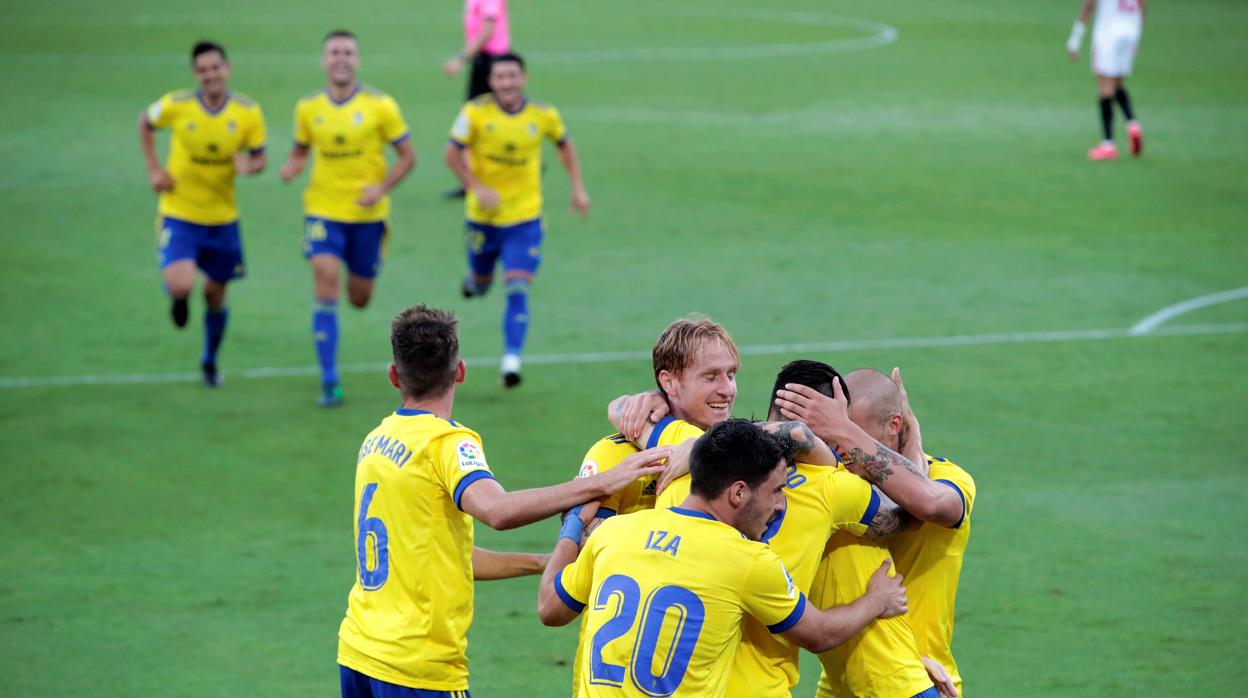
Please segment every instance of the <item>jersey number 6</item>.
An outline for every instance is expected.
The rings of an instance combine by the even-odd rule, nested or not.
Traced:
[[[705,614],[704,604],[698,596],[684,587],[669,585],[656,588],[645,601],[641,614],[642,618],[631,656],[631,678],[636,687],[648,696],[667,696],[676,691],[684,677],[701,631]],[[595,610],[604,611],[614,598],[616,602],[616,612],[594,635],[591,647],[591,684],[622,686],[626,667],[605,662],[601,654],[606,645],[628,632],[636,621],[641,594],[638,583],[630,577],[616,574],[607,578],[600,587],[595,603]],[[673,608],[676,612],[672,645],[663,652],[664,661],[656,674],[654,665],[665,618]]]
[[[357,527],[357,560],[361,586],[366,590],[371,591],[381,588],[387,580],[389,571],[387,531],[384,522],[379,518],[366,516],[380,483],[370,483],[364,487],[360,503]],[[370,565],[370,551],[371,561],[376,564]]]

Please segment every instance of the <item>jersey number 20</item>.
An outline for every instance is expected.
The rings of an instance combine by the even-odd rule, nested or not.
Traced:
[[[361,586],[366,590],[371,591],[381,588],[387,580],[389,571],[387,530],[382,519],[366,515],[380,483],[370,483],[365,486],[361,497],[357,527],[357,560]],[[371,560],[374,564],[370,566],[370,551],[374,553]]]
[[[705,609],[702,600],[689,589],[673,585],[656,588],[645,600],[631,658],[631,679],[636,687],[648,696],[669,696],[678,688],[686,673],[704,621]],[[627,667],[608,663],[602,658],[602,651],[607,644],[627,633],[634,625],[642,599],[639,585],[632,577],[617,574],[607,578],[599,588],[594,608],[598,611],[606,610],[614,598],[616,605],[616,614],[601,626],[592,639],[590,683],[620,687],[623,683]],[[673,608],[676,612],[676,625],[671,646],[662,651],[663,660],[659,672],[654,671],[655,659],[660,650],[657,646],[667,613]]]

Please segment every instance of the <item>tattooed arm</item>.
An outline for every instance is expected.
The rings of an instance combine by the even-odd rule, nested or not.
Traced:
[[[880,505],[873,519],[869,524],[864,536],[877,539],[890,537],[916,525],[918,521],[885,494],[877,488],[873,488],[880,498]]]
[[[920,472],[916,466],[904,457],[872,439],[863,432],[860,438],[853,439],[856,443],[848,446],[848,450],[842,453],[842,459],[848,469],[877,487],[911,515],[922,521],[945,527],[955,526],[962,520],[964,511],[963,499],[956,490],[941,483],[930,479]]]
[[[799,421],[769,421],[759,423],[760,427],[778,439],[785,450],[785,460],[796,460],[813,465],[833,466],[839,462],[829,446],[817,437],[807,425]]]

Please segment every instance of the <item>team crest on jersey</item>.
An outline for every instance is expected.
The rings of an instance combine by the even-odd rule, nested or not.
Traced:
[[[358,126],[362,124],[364,117],[361,111],[356,111],[353,115],[353,122]]]
[[[528,123],[528,131],[530,136],[536,135],[538,131],[536,124],[532,123]]]
[[[196,126],[194,121],[188,121],[186,128],[186,130],[191,131],[195,130],[195,126]]]
[[[237,128],[237,123],[233,120],[227,121],[227,128],[228,132],[232,134],[236,132]]]
[[[582,465],[578,474],[578,478],[583,478],[592,476],[598,473],[598,467],[597,463],[591,460],[586,460]]]
[[[458,443],[457,450],[460,469],[465,471],[470,470],[488,468],[480,447],[475,441],[469,440],[465,440]]]
[[[494,125],[491,121],[490,123],[486,123],[485,128],[486,132],[493,132],[494,130]]]

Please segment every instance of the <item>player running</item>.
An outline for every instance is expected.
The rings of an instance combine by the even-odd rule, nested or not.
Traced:
[[[507,300],[503,320],[504,350],[500,371],[504,387],[511,388],[521,383],[521,355],[529,324],[528,293],[539,266],[544,223],[542,217],[541,156],[543,138],[556,142],[558,155],[571,181],[571,206],[584,217],[588,212],[591,200],[583,185],[579,158],[558,111],[553,106],[528,100],[523,91],[527,80],[523,58],[511,52],[493,58],[489,80],[492,92],[465,103],[453,125],[443,158],[466,190],[466,234],[469,272],[461,286],[464,298],[485,295],[492,283],[497,262],[501,256]]]
[[[549,487],[507,493],[495,479],[485,457],[481,439],[474,431],[453,420],[452,411],[458,385],[466,379],[466,367],[460,356],[455,317],[419,304],[400,313],[392,323],[391,338],[394,362],[389,368],[389,380],[400,392],[403,405],[367,435],[358,453],[353,507],[357,573],[339,633],[338,659],[343,698],[365,698],[406,695],[405,687],[429,698],[457,698],[469,691],[465,640],[473,618],[473,578],[499,578],[532,572],[533,564],[473,548],[473,518],[501,531],[531,523],[580,503],[605,496],[634,480],[663,468],[653,464],[671,453],[669,448],[636,454],[611,472]]]
[[[1112,160],[1119,156],[1113,133],[1113,101],[1117,101],[1127,121],[1127,130],[1132,156],[1139,156],[1142,151],[1142,130],[1134,114],[1129,96],[1124,85],[1125,78],[1130,75],[1142,32],[1146,0],[1084,0],[1067,43],[1067,51],[1073,61],[1077,58],[1092,8],[1096,5],[1096,16],[1092,36],[1092,69],[1097,78],[1100,109],[1104,138],[1100,144],[1089,150],[1088,158],[1095,161]]]
[[[905,613],[906,603],[900,577],[889,577],[881,567],[866,595],[847,606],[820,611],[808,602],[774,552],[760,541],[769,520],[784,508],[784,447],[773,437],[746,420],[727,420],[711,428],[693,447],[691,455],[691,495],[679,506],[612,518],[600,526],[577,557],[581,518],[569,516],[543,576],[538,599],[538,614],[546,625],[565,625],[584,610],[589,617],[578,696],[723,696],[745,616],[753,617],[770,631],[816,653],[837,645],[875,619]]]
[[[390,209],[388,194],[415,167],[415,155],[409,139],[409,130],[393,97],[358,82],[359,49],[356,37],[346,30],[331,31],[323,41],[322,65],[326,72],[327,86],[299,100],[294,113],[294,146],[280,173],[283,182],[290,182],[304,170],[309,152],[315,153],[312,174],[303,195],[305,219],[304,255],[309,259],[314,277],[314,307],[311,324],[321,373],[320,405],[331,407],[342,404],[343,394],[337,369],[337,352],[339,333],[337,303],[340,293],[340,269],[344,263],[348,269],[347,296],[352,305],[361,309],[369,304],[381,263]],[[384,149],[390,143],[398,157],[387,171]]]
[[[197,91],[182,90],[166,94],[139,115],[140,143],[152,189],[158,193],[158,246],[165,287],[172,300],[171,313],[175,328],[185,328],[189,318],[188,298],[194,287],[197,266],[204,276],[204,343],[200,364],[204,386],[220,386],[217,357],[225,332],[229,312],[225,304],[228,282],[245,274],[239,218],[235,200],[235,175],[256,174],[264,170],[266,131],[261,109],[254,101],[227,89],[230,67],[222,45],[205,41],[194,44],[191,55],[193,72],[200,85]],[[157,157],[154,130],[167,128],[172,132],[167,168],[161,166]]]

